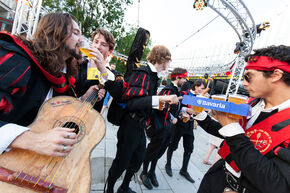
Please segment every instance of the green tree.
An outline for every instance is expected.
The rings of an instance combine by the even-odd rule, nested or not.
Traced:
[[[78,21],[82,31],[83,35],[89,38],[94,30],[98,28],[98,27],[102,27],[107,29],[113,33],[114,37],[118,37],[124,33],[124,15],[127,7],[133,3],[133,0],[61,0],[57,1],[53,0],[43,0],[43,6],[50,12],[54,12],[59,11],[66,12],[70,13],[75,16]]]
[[[115,48],[115,51],[125,55],[128,56],[133,42],[137,32],[138,28],[136,27],[131,27],[130,30],[120,37]],[[125,73],[126,71],[126,66],[125,61],[120,60],[113,56],[110,62],[116,64],[116,69],[118,72]],[[151,44],[151,40],[149,38],[149,41],[145,49],[142,57],[142,61],[146,61],[146,57],[150,50],[149,48]]]

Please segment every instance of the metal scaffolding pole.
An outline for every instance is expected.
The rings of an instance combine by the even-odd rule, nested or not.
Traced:
[[[17,4],[16,13],[12,29],[12,34],[21,34],[26,35],[27,38],[30,38],[35,31],[37,27],[38,22],[41,8],[42,0],[19,0]]]
[[[256,38],[256,26],[252,17],[248,9],[242,0],[230,0],[232,1],[224,0],[203,0],[205,1],[204,5],[206,5],[212,9],[222,17],[234,30],[238,37],[240,42],[237,44],[242,45],[240,48],[239,53],[234,61],[227,64],[209,67],[209,66],[202,67],[194,70],[195,71],[212,74],[210,73],[214,72],[222,72],[231,71],[231,78],[227,89],[226,96],[230,93],[236,94],[240,85],[245,65],[244,59],[246,55],[252,51],[253,45]],[[230,67],[234,64],[233,68],[231,70]],[[196,2],[202,2],[197,0],[196,0]]]

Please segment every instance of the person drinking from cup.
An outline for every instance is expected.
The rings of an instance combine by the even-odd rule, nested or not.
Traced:
[[[104,78],[111,80],[116,79],[113,73],[105,67],[108,61],[108,57],[112,54],[115,45],[115,41],[113,36],[107,29],[99,28],[93,32],[92,37],[92,43],[90,46],[88,42],[83,41],[82,45],[85,51],[83,53],[89,58],[85,58],[80,67],[80,72],[77,79],[87,79],[87,82],[81,82],[76,86],[79,88],[85,88],[91,85],[100,84],[104,84]],[[93,106],[99,113],[103,107],[104,98]],[[97,78],[91,78],[90,75],[97,76]],[[101,72],[98,74],[93,72]],[[82,48],[79,49],[82,51]]]
[[[86,99],[94,90],[98,91],[98,99],[103,98],[105,92],[96,85],[87,85],[86,80],[81,78],[75,79],[78,75],[78,61],[81,57],[79,49],[79,45],[82,40],[81,31],[74,16],[67,13],[50,13],[43,16],[40,21],[36,30],[31,39],[4,33],[0,33],[0,39],[1,43],[0,50],[1,59],[0,72],[0,129],[1,133],[0,138],[0,154],[15,148],[32,151],[41,154],[52,156],[67,156],[77,142],[75,128],[57,127],[50,130],[44,131],[38,128],[39,132],[32,131],[30,126],[36,118],[42,104],[54,96],[63,95],[73,96],[77,98]],[[78,83],[84,85],[84,87],[77,87]]]

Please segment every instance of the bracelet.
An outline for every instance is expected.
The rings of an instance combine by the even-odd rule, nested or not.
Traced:
[[[101,76],[107,76],[108,74],[108,70],[104,73],[100,73]]]

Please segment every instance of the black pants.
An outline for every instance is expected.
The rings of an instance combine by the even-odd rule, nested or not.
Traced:
[[[118,141],[117,146],[117,151],[116,156],[109,171],[108,181],[116,181],[122,174],[126,169],[128,173],[133,174],[137,172],[141,166],[145,156],[146,140],[144,130],[145,124],[133,119],[127,113],[123,118],[117,134]]]
[[[173,127],[174,127],[173,125],[169,123],[168,127],[163,129],[161,132],[151,137],[150,142],[147,146],[146,151],[145,161],[150,161],[155,160],[161,158],[164,153],[169,145],[171,137],[172,137]]]
[[[191,128],[187,128],[183,126],[185,125],[177,124],[174,130],[173,137],[172,135],[171,141],[169,145],[169,149],[172,151],[175,151],[178,147],[179,142],[181,138],[182,136],[183,138],[183,142],[184,152],[188,154],[190,154],[193,152],[194,138],[193,129]]]

